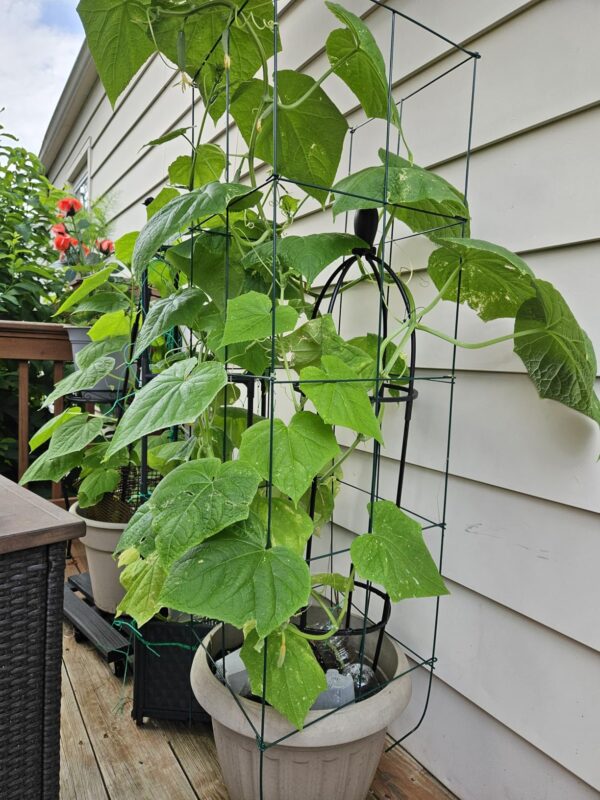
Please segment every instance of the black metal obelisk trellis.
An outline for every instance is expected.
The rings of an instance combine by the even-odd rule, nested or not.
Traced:
[[[387,200],[391,150],[399,154],[406,141],[392,124],[393,107],[397,106],[403,126],[413,103],[442,82],[469,69],[466,97],[466,140],[464,144],[464,196],[468,190],[477,61],[479,56],[398,10],[399,2],[369,1],[379,8],[387,23],[387,41],[381,49],[387,53],[388,86],[387,119],[357,118],[350,129],[347,172],[351,173],[359,146],[370,147],[376,139],[385,151],[383,197],[371,198],[382,210],[380,222],[369,211],[359,213],[360,236],[373,246],[356,252],[332,270],[314,304],[314,314],[336,311],[341,325],[345,319],[341,309],[358,259],[368,269],[368,286],[377,294],[376,310],[364,323],[376,329],[377,341],[376,374],[366,379],[374,388],[373,405],[376,416],[384,405],[397,408],[394,428],[388,427],[386,439],[392,440],[397,453],[397,479],[393,496],[382,490],[382,462],[386,455],[378,441],[360,455],[371,459],[369,485],[359,485],[342,477],[342,490],[363,493],[371,504],[380,499],[393,499],[399,508],[418,519],[426,532],[438,533],[437,562],[442,569],[448,490],[449,466],[456,369],[456,349],[453,345],[447,370],[418,370],[416,333],[412,333],[408,342],[407,371],[399,381],[381,375],[382,348],[388,336],[392,310],[405,319],[412,313],[412,299],[401,270],[394,267],[395,253],[412,239],[422,238],[453,227],[457,236],[464,234],[466,219],[427,211],[436,222],[424,232],[406,234],[399,230],[392,203]],[[406,489],[410,476],[407,443],[418,390],[423,391],[447,390],[447,430],[443,443],[442,490],[441,507],[438,519],[405,506]],[[233,386],[243,387],[249,424],[257,412],[270,421],[270,472],[267,484],[267,547],[271,545],[271,520],[274,425],[278,403],[284,391],[299,391],[299,385],[282,372],[277,358],[275,317],[273,313],[269,365],[264,374],[254,375],[229,363],[228,348],[224,348],[229,380],[226,392]],[[394,638],[388,626],[392,606],[388,596],[369,582],[356,582],[341,635],[354,638],[363,669],[366,637],[376,635],[377,641],[373,662],[376,669],[384,633]],[[431,41],[444,47],[443,56],[451,65],[439,71],[429,67],[430,77],[417,86],[396,77],[400,72],[395,62],[410,31],[416,31],[423,42]],[[408,671],[423,669],[426,673],[424,696],[408,730],[397,737],[390,747],[394,747],[421,726],[429,704],[436,654],[440,598],[433,600],[431,648],[424,655],[396,638],[411,660]],[[261,185],[248,187],[248,191],[269,188],[273,210],[271,222],[274,231],[278,229],[279,197],[282,187],[312,188],[335,194],[333,186],[319,186],[288,177],[278,171],[278,103],[274,101],[272,113],[273,144],[272,173]],[[338,547],[335,511],[327,536],[321,535],[318,553],[309,539],[305,558],[310,566],[325,558],[330,569],[341,563],[340,571],[349,569],[349,547]],[[257,744],[260,762],[259,791],[261,800],[277,800],[263,795],[263,775],[266,751],[298,733],[294,730],[272,742],[265,739],[267,678],[265,645],[261,724],[256,726],[246,717]],[[278,98],[278,40],[280,23],[279,0],[273,0],[273,30],[272,85],[273,97]],[[224,132],[227,182],[232,161],[229,74],[226,70],[226,107]],[[272,308],[278,301],[278,238],[274,236],[270,263]],[[197,279],[201,265],[194,263],[193,237],[204,231],[223,236],[200,222],[190,229],[191,247],[191,285]],[[229,297],[229,213],[235,211],[235,199],[226,214],[225,239],[225,306]],[[227,401],[224,405],[222,459],[231,458],[227,437]],[[459,319],[460,279],[459,275],[452,335],[457,338]],[[142,493],[146,495],[146,447],[142,448]],[[191,124],[195,126],[196,91],[192,87]],[[331,709],[307,724],[313,726],[340,709]],[[299,626],[310,632],[311,621],[302,613]],[[141,368],[142,381],[147,377],[147,357]],[[196,74],[196,80],[211,53],[207,53]],[[147,290],[145,286],[142,312],[147,308]],[[369,511],[368,532],[373,526]]]

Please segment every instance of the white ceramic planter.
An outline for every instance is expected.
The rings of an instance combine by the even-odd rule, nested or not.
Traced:
[[[104,611],[113,614],[124,595],[125,591],[119,581],[120,570],[112,555],[127,523],[113,523],[96,521],[88,518],[78,508],[78,503],[74,503],[69,510],[86,523],[86,534],[81,540],[85,547],[95,606]]]
[[[411,696],[411,675],[406,674],[389,684],[375,695],[358,703],[341,709],[286,739],[284,744],[267,749],[264,756],[263,789],[264,800],[365,800],[384,749],[387,726],[404,710]],[[194,659],[191,674],[191,684],[197,700],[211,716],[219,760],[231,800],[259,800],[259,754],[255,735],[228,688],[223,685],[212,672],[204,648],[199,648]],[[385,636],[380,657],[380,666],[388,678],[402,673],[409,668],[407,659],[394,641]],[[264,741],[275,741],[292,730],[290,723],[271,707],[266,707]],[[261,729],[261,703],[237,697],[257,731]],[[205,638],[204,643],[209,652],[217,652],[221,644],[221,627],[217,627]],[[241,633],[227,625],[225,637],[227,647],[239,646],[242,640]],[[323,717],[324,711],[310,711],[305,724]],[[375,642],[367,641],[367,656],[372,658]]]
[[[126,365],[124,357],[122,352],[119,351],[108,354],[115,359],[115,365],[113,369],[112,374],[103,378],[91,389],[81,391],[82,398],[90,402],[106,402],[108,397],[118,390],[125,376]],[[79,352],[92,341],[88,335],[89,327],[65,325],[63,327],[67,330],[74,360]]]

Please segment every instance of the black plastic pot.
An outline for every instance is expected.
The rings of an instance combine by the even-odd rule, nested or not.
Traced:
[[[138,725],[143,724],[144,717],[167,720],[195,722],[207,722],[211,719],[195,699],[190,682],[190,672],[195,652],[203,639],[212,629],[216,623],[210,621],[176,622],[152,620],[140,629],[142,640],[135,636],[134,655],[134,689],[132,715]]]

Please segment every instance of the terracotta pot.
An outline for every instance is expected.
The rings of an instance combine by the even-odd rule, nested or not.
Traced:
[[[386,685],[381,691],[362,701],[341,709],[296,733],[282,744],[267,748],[264,755],[263,778],[263,800],[365,800],[384,749],[387,726],[404,710],[411,696],[411,677],[407,674]],[[192,688],[199,703],[211,715],[219,760],[231,800],[259,800],[259,753],[255,734],[238,705],[239,701],[257,731],[261,731],[261,703],[240,697],[236,699],[212,672],[204,648],[198,648],[191,671]],[[388,679],[409,669],[406,656],[391,638],[384,637],[379,664]],[[266,707],[264,740],[271,743],[293,730],[291,724],[271,707]],[[222,643],[221,625],[204,638],[204,645],[211,655],[218,655]],[[242,643],[242,632],[225,625],[225,643],[227,648],[235,648]],[[373,657],[376,637],[369,637],[366,646],[367,658]],[[324,716],[325,711],[310,711],[304,725]],[[352,624],[360,624],[357,618]]]
[[[74,503],[69,510],[86,523],[86,534],[81,540],[85,547],[88,566],[94,599],[94,604],[103,611],[114,614],[119,603],[125,594],[125,589],[120,585],[119,576],[121,571],[113,557],[113,553],[127,523],[114,523],[92,520],[85,516],[85,510],[79,511],[78,503]]]

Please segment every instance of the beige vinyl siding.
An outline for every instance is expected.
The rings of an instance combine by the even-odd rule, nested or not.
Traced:
[[[404,745],[463,800],[591,800],[600,791],[600,646],[598,565],[600,561],[600,440],[594,423],[550,401],[539,400],[509,342],[488,351],[462,351],[458,354],[444,569],[452,594],[441,602],[439,642],[431,704],[422,727]],[[598,155],[600,136],[600,4],[595,0],[454,0],[392,0],[390,4],[482,54],[478,69],[469,196],[474,236],[500,243],[520,253],[539,276],[555,283],[600,351],[600,257]],[[191,124],[190,94],[173,87],[175,76],[156,58],[146,65],[113,111],[97,82],[49,171],[58,184],[70,178],[83,148],[89,145],[93,197],[109,192],[115,236],[142,227],[146,215],[141,201],[164,185],[169,163],[186,149],[177,141],[160,148],[143,148],[147,142],[171,129]],[[403,104],[403,124],[417,161],[462,186],[467,134],[471,65],[467,63]],[[412,418],[404,506],[437,522],[442,518],[449,385],[421,382]],[[326,62],[322,47],[327,32],[338,25],[319,0],[291,0],[281,15],[281,34],[286,47],[279,66],[319,74]],[[462,59],[446,43],[398,19],[393,77],[395,98],[401,99]],[[428,656],[432,630],[432,602],[404,602],[394,612],[391,630],[416,651]],[[405,271],[418,304],[425,304],[433,289],[423,268],[432,245],[417,239],[394,247],[393,265]],[[336,514],[335,541],[345,547],[366,524],[365,495],[344,485]],[[386,445],[381,474],[381,496],[394,497],[403,409],[388,409],[384,427]],[[365,288],[344,297],[342,332],[349,336],[364,332],[377,298]],[[353,170],[376,163],[378,147],[385,143],[382,123],[359,129],[354,137]],[[418,338],[419,367],[427,373],[447,374],[452,359],[449,345],[429,337]],[[484,326],[469,309],[461,309],[460,336],[468,341],[499,336],[510,330],[510,323],[499,320]],[[389,14],[365,0],[346,0],[345,6],[365,16],[386,52]],[[415,672],[413,701],[394,729],[399,736],[418,720],[425,698],[426,672]],[[344,228],[344,217],[333,220],[312,204],[297,225],[297,234]],[[352,126],[361,121],[354,98],[340,82],[330,78],[325,86]],[[365,486],[370,472],[370,454],[359,450],[346,462],[345,480]],[[453,312],[450,304],[437,309],[430,324],[449,331]],[[439,528],[431,528],[425,538],[436,556],[440,545]],[[207,135],[223,144],[225,124],[207,125]],[[322,553],[330,544],[328,532],[315,545]],[[347,150],[338,175],[347,172]],[[236,148],[237,133],[231,129],[231,148]]]

